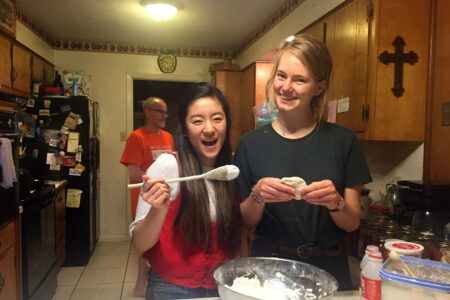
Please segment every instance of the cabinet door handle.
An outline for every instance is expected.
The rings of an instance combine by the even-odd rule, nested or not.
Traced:
[[[14,83],[17,76],[17,71],[16,73],[15,68],[13,68],[12,73],[12,82]]]
[[[2,291],[4,286],[5,286],[5,281],[1,274],[0,272],[0,295]]]

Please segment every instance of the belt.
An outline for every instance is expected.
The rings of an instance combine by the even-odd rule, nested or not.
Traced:
[[[339,242],[324,246],[316,246],[307,244],[301,245],[297,247],[291,247],[287,246],[279,245],[275,243],[258,238],[258,242],[267,247],[280,252],[288,254],[296,255],[302,259],[307,259],[313,257],[335,257],[340,255],[342,251],[342,246],[340,242]]]

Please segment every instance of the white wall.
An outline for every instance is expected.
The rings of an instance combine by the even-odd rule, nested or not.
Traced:
[[[54,56],[54,50],[49,44],[44,41],[39,37],[18,21],[16,21],[16,40],[35,52],[53,64]]]
[[[218,59],[183,58],[179,56],[176,71],[171,74],[162,75],[157,65],[156,56],[123,54],[115,54],[56,50],[54,62],[57,70],[80,70],[92,75],[92,93],[90,98],[99,102],[100,110],[100,218],[100,241],[123,241],[129,239],[127,230],[130,219],[130,212],[129,192],[126,187],[128,183],[126,169],[119,161],[125,144],[120,138],[120,132],[126,132],[127,136],[132,131],[132,111],[130,111],[132,99],[132,90],[131,77],[161,80],[180,80],[189,81],[210,80],[208,69],[210,64],[218,62]]]
[[[386,183],[394,183],[399,180],[421,180],[423,177],[423,166],[424,144],[415,142],[369,142],[363,141],[361,145],[366,157],[367,162],[373,178],[373,182],[364,186],[370,190],[370,197],[375,201],[382,200],[386,190]]]

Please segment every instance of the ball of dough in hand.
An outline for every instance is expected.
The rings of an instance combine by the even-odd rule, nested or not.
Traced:
[[[283,183],[293,187],[295,190],[296,200],[301,200],[301,195],[299,189],[308,185],[306,183],[303,178],[298,177],[294,176],[296,177],[285,177],[281,178],[281,180]]]

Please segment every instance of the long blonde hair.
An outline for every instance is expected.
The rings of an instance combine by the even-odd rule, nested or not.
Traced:
[[[320,119],[323,109],[326,90],[329,84],[332,67],[332,62],[330,53],[325,44],[308,34],[297,34],[293,40],[289,41],[283,41],[278,48],[277,59],[265,89],[267,99],[274,101],[273,89],[273,85],[282,55],[288,51],[298,58],[308,69],[316,81],[320,82],[324,80],[326,81],[326,86],[320,94],[313,97],[311,104],[311,109],[314,115],[318,119]]]

